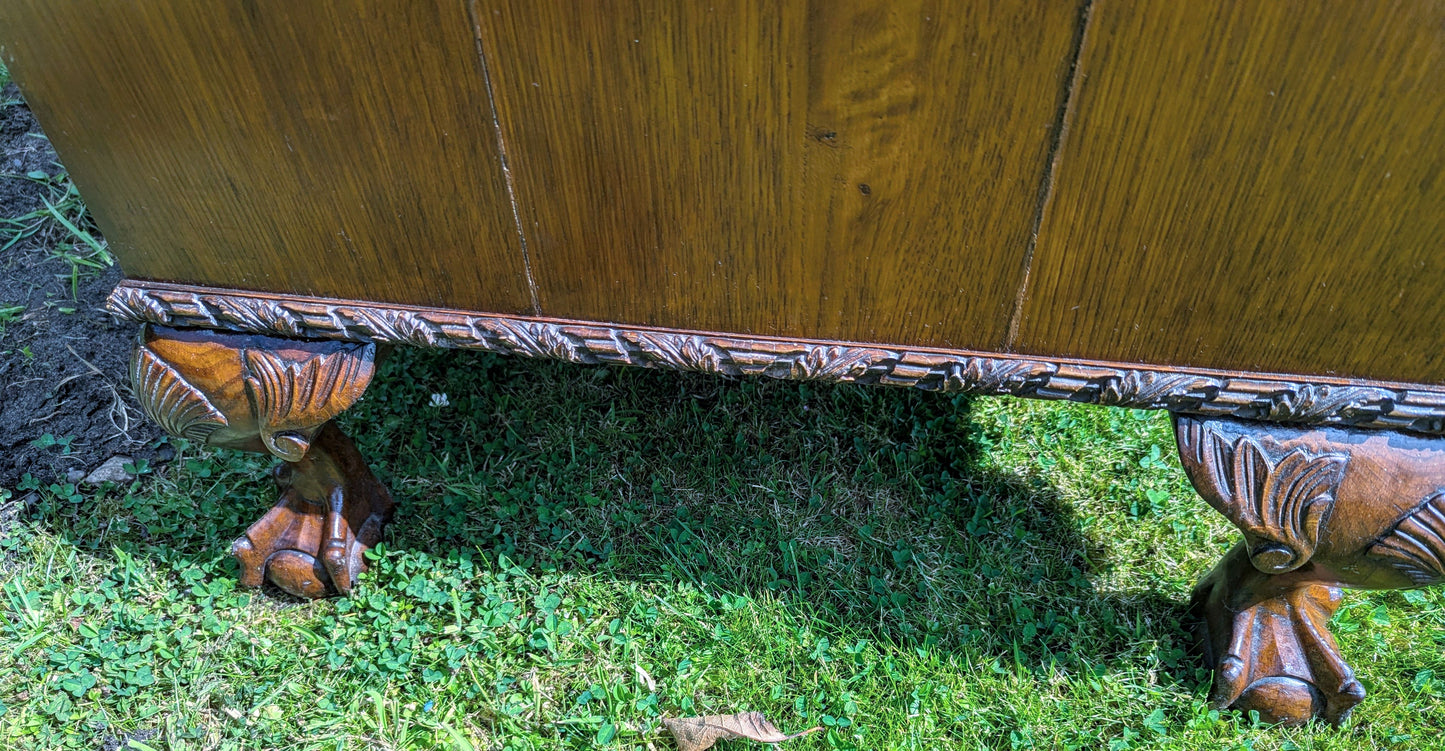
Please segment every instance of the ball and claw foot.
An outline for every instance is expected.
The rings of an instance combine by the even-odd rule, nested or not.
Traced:
[[[141,329],[131,363],[131,385],[142,411],[171,434],[218,447],[269,453],[285,462],[276,473],[281,500],[233,544],[232,552],[241,564],[241,584],[258,588],[268,579],[294,596],[313,599],[330,593],[349,594],[362,567],[364,550],[376,544],[394,506],[389,493],[375,478],[350,440],[331,421],[361,398],[375,371],[377,347],[370,343],[285,338],[227,332],[146,325]]]
[[[1216,708],[1258,712],[1261,720],[1272,724],[1301,725],[1316,717],[1336,725],[1344,724],[1351,710],[1363,700],[1366,692],[1340,654],[1327,622],[1341,604],[1341,589],[1298,577],[1261,574],[1251,563],[1246,545],[1236,546],[1194,590],[1192,608],[1202,619],[1206,657],[1216,673],[1210,703]]]
[[[241,585],[258,588],[267,579],[293,596],[312,599],[332,594],[348,595],[364,565],[364,551],[378,543],[383,527],[392,516],[393,502],[387,490],[376,480],[349,439],[333,425],[327,423],[300,462],[281,464],[274,474],[281,493],[280,501],[233,544],[232,553],[241,565]]]

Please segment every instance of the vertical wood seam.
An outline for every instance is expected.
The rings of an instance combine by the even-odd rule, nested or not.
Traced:
[[[1094,0],[1084,0],[1081,6],[1078,27],[1071,55],[1072,59],[1066,85],[1056,118],[1038,194],[1038,199],[1031,226],[1028,244],[1023,259],[1019,283],[1002,352],[1013,352],[1019,331],[1023,308],[1031,275],[1032,265],[1044,216],[1051,200],[1055,178],[1061,159],[1064,140],[1072,117],[1075,95],[1081,75],[1081,64],[1092,16]]]
[[[526,235],[521,219],[514,181],[511,172],[488,65],[482,39],[482,30],[477,12],[477,0],[466,0],[466,12],[473,28],[477,56],[487,96],[491,120],[494,128],[502,173],[515,225],[518,235],[533,314],[538,316],[542,314],[537,286],[534,278]]]

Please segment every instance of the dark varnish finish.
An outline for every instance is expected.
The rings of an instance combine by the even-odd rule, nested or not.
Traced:
[[[532,309],[517,233],[500,166],[493,119],[465,6],[440,0],[191,2],[187,0],[81,3],[40,0],[0,1],[5,58],[83,194],[128,276],[146,278],[512,312]]]
[[[1444,383],[1445,251],[1445,3],[1414,0],[1399,2],[1099,2],[1094,5],[1053,190],[1042,226],[1014,352],[1020,353],[1433,383]]]
[[[817,1],[700,3],[627,0],[596,3],[478,0],[475,10],[544,316],[720,331],[919,345],[993,348],[1004,336],[1073,53],[1080,10],[1074,3]]]

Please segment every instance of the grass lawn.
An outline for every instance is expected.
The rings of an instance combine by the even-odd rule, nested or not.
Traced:
[[[1180,748],[1335,749],[1435,747],[1445,714],[1445,597],[1434,591],[1351,595],[1333,624],[1371,695],[1347,728],[1267,729],[1205,707],[1208,674],[1192,654],[1183,608],[1191,585],[1231,543],[1235,533],[1186,486],[1164,414],[1032,402],[558,364],[474,354],[398,350],[344,424],[401,502],[397,520],[353,599],[309,603],[237,589],[227,545],[274,500],[263,457],[182,446],[176,461],[128,486],[83,493],[68,485],[37,487],[39,499],[0,546],[0,747],[86,748],[142,730],[135,748],[445,748],[449,749],[670,748],[660,717],[759,709],[786,731],[822,723],[827,731],[789,743],[786,748]]]
[[[1346,728],[1276,730],[1205,706],[1209,673],[1193,654],[1184,608],[1190,588],[1237,535],[1191,491],[1177,462],[1166,415],[1045,403],[534,362],[476,354],[399,350],[384,365],[367,397],[341,420],[400,502],[397,518],[352,599],[303,603],[275,591],[239,591],[228,545],[274,501],[267,458],[177,444],[177,459],[124,487],[85,489],[30,480],[0,491],[0,749],[669,749],[661,717],[760,710],[787,732],[821,724],[826,731],[785,744],[785,749],[1297,749],[1438,748],[1445,719],[1445,596],[1439,591],[1350,594],[1333,627],[1371,696]],[[60,435],[48,450],[69,450]]]

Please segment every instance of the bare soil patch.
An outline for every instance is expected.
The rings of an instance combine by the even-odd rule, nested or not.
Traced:
[[[114,455],[153,459],[160,432],[140,416],[131,400],[126,373],[135,325],[118,322],[103,310],[105,298],[122,275],[117,265],[72,276],[72,265],[53,251],[74,239],[57,223],[0,251],[0,311],[10,311],[0,316],[0,487],[14,488],[27,473],[44,482],[93,469]],[[64,170],[13,83],[0,91],[0,152],[0,217],[17,217],[45,208],[45,200],[53,199]],[[14,238],[15,228],[0,226],[0,246]],[[86,228],[98,238],[98,230]]]

